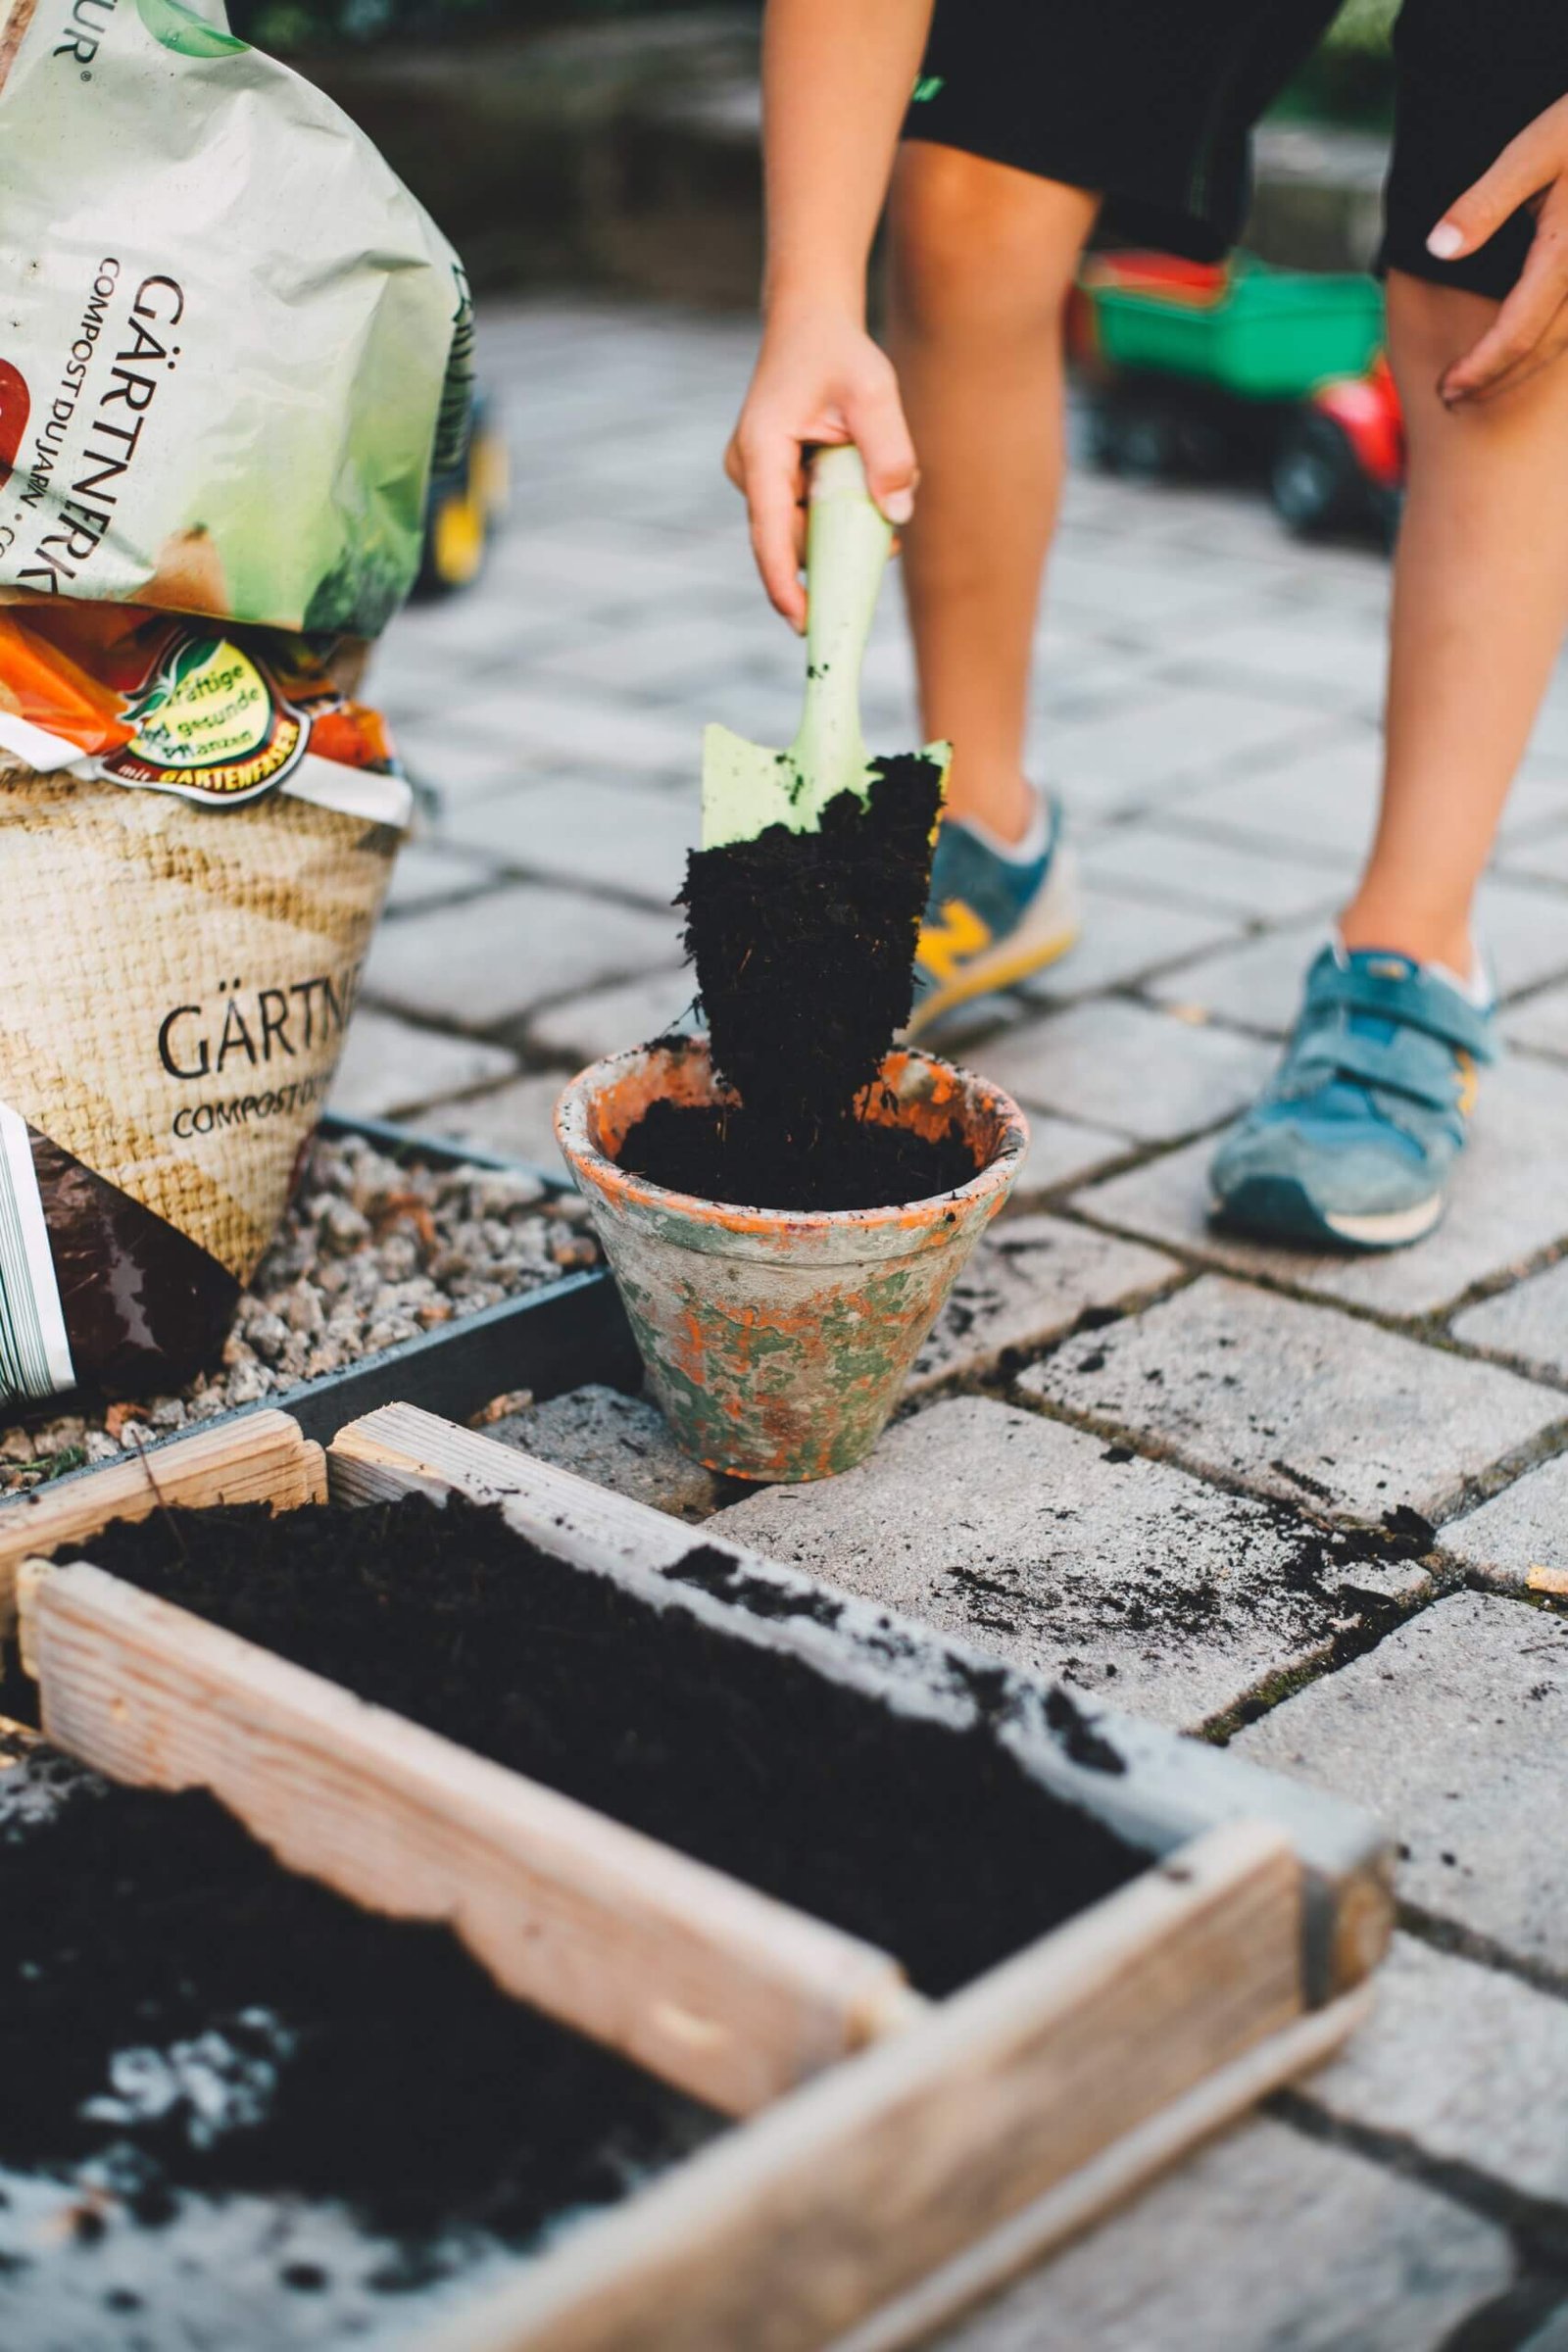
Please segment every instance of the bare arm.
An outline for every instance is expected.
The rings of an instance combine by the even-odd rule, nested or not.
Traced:
[[[768,229],[763,336],[757,367],[726,459],[726,470],[747,498],[757,563],[771,602],[798,629],[805,624],[805,595],[800,580],[804,447],[854,440],[862,452],[873,496],[896,525],[911,514],[915,462],[891,365],[865,331],[866,268],[906,106],[922,54],[934,0],[767,0],[763,58],[765,172]]]

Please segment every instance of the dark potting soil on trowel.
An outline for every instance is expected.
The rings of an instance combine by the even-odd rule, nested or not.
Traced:
[[[676,1590],[662,1608],[532,1548],[492,1509],[416,1498],[363,1508],[314,1507],[272,1518],[263,1504],[166,1513],[93,1537],[94,1562],[897,1955],[921,1990],[944,1994],[1136,1875],[1145,1863],[1090,1816],[1050,1796],[998,1740],[994,1714],[1003,1697],[977,1677],[975,1724],[963,1731],[898,1712],[796,1659],[708,1627],[678,1603],[682,1581],[768,1614],[779,1594],[736,1592],[727,1557],[701,1545],[667,1575]],[[838,1604],[826,1596],[811,1605],[831,1621]]]
[[[719,2127],[714,2118],[628,2064],[504,1995],[446,1929],[381,1919],[284,1870],[211,1798],[121,1789],[44,1747],[12,1762],[0,1747],[0,2343],[17,2352],[82,2352],[97,2345],[292,2346],[386,2327],[410,2292],[504,2259],[567,2211],[614,2201]]]
[[[942,766],[920,754],[883,760],[867,801],[847,790],[827,803],[819,830],[799,834],[775,824],[751,841],[691,853],[684,892],[687,953],[696,969],[716,1070],[740,1103],[709,1110],[658,1103],[622,1144],[620,1164],[666,1187],[713,1200],[801,1211],[885,1207],[951,1192],[976,1174],[974,1156],[956,1130],[936,1142],[862,1118],[856,1101],[870,1086],[911,1008],[913,956],[929,883],[932,832],[941,803]]]

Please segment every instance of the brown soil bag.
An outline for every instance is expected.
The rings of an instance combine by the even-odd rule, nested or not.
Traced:
[[[330,1082],[407,813],[408,788],[393,772],[377,721],[342,702],[326,677],[281,640],[269,650],[160,621],[60,687],[63,766],[44,772],[15,757],[46,712],[49,677],[0,641],[0,1405],[89,1383],[122,1393],[186,1377],[218,1353],[239,1292],[273,1235]],[[118,662],[117,718],[86,705]]]

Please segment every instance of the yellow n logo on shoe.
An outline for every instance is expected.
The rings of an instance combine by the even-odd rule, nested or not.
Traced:
[[[922,926],[917,951],[918,958],[941,984],[952,980],[962,961],[986,948],[994,937],[991,929],[971,907],[958,899],[946,901],[937,919]]]

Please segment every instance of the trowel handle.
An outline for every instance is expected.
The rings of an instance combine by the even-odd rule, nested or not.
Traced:
[[[838,782],[854,781],[864,760],[859,724],[859,678],[882,577],[892,549],[893,531],[870,498],[863,464],[857,448],[847,445],[821,450],[812,461],[808,483],[808,687],[801,748],[809,750],[812,768],[833,767]]]

